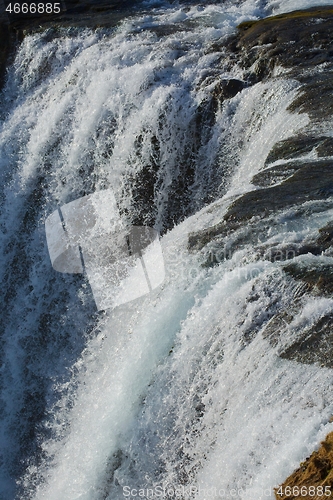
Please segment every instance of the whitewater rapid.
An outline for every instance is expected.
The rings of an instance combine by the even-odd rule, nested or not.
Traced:
[[[235,197],[255,188],[250,180],[263,166],[272,145],[302,130],[310,122],[307,115],[292,114],[287,110],[300,85],[284,76],[246,88],[215,111],[215,120],[197,140],[196,111],[219,79],[243,79],[243,70],[229,60],[219,42],[233,32],[239,22],[312,5],[311,1],[249,2],[177,7],[164,4],[128,18],[109,30],[58,30],[25,37],[9,70],[2,98],[0,138],[1,156],[1,249],[0,271],[3,292],[1,371],[1,499],[119,500],[138,490],[160,492],[180,492],[180,498],[213,499],[233,497],[233,489],[242,500],[273,498],[273,490],[318,444],[332,428],[332,370],[280,359],[277,350],[261,334],[272,316],[298,295],[297,286],[283,271],[281,263],[262,260],[250,242],[217,267],[206,267],[205,254],[188,251],[188,235],[218,223]],[[45,234],[45,220],[54,210],[81,197],[111,188],[124,219],[150,225],[160,232],[166,274],[164,283],[150,294],[116,308],[97,311],[86,277],[60,274],[52,269]],[[332,219],[332,208],[294,222],[292,208],[275,217],[268,232],[263,228],[261,243],[292,243],[310,236]],[[305,298],[299,311],[283,331],[288,342],[297,337],[302,329],[333,310],[332,298]],[[153,177],[155,187],[148,194],[130,189],[140,178]],[[189,157],[191,185],[174,187]],[[150,199],[149,207],[144,205],[145,195]]]

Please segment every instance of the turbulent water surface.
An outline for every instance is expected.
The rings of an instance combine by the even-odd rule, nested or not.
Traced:
[[[1,163],[1,417],[0,499],[91,500],[133,498],[136,493],[146,498],[231,498],[235,488],[239,499],[273,498],[273,490],[317,445],[331,428],[333,372],[328,368],[279,358],[281,348],[325,315],[333,313],[333,299],[321,296],[299,295],[299,285],[283,270],[281,261],[263,260],[257,246],[294,244],[312,236],[333,217],[333,206],[328,198],[315,210],[304,210],[295,223],[295,208],[278,212],[259,228],[259,236],[252,238],[249,224],[236,229],[232,237],[248,241],[218,266],[206,266],[206,254],[188,251],[188,235],[218,223],[236,196],[254,189],[251,178],[263,168],[265,160],[274,144],[303,130],[310,122],[307,114],[292,113],[287,109],[298,91],[299,83],[281,74],[278,78],[248,86],[224,103],[214,104],[209,98],[219,79],[244,79],[243,70],[230,58],[222,42],[240,22],[313,5],[312,0],[251,1],[179,6],[145,2],[144,11],[126,17],[112,29],[62,29],[29,35],[23,41],[10,68],[2,95],[0,135]],[[61,274],[52,269],[45,234],[45,219],[57,208],[86,195],[112,188],[125,224],[149,225],[160,231],[166,274],[164,283],[148,295],[113,309],[97,312],[88,280],[84,275]],[[274,315],[291,307],[297,303],[293,319],[278,325],[282,340],[271,343],[263,333]],[[311,265],[311,254],[295,257],[295,261]],[[331,265],[332,257],[322,255],[322,264]],[[329,122],[320,129],[330,136]]]

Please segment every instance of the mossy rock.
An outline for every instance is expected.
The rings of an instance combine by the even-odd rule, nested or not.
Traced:
[[[269,76],[271,69],[278,64],[287,67],[305,67],[317,65],[326,62],[333,62],[333,44],[330,34],[333,28],[333,7],[324,7],[303,10],[270,17],[257,21],[244,22],[238,26],[239,34],[235,48],[248,55],[244,58],[245,66],[251,66],[259,57],[265,61],[265,66],[269,62],[267,69],[261,68],[263,72],[262,77]],[[231,43],[235,46],[235,40]]]
[[[262,25],[269,26],[272,24],[276,24],[276,21],[294,21],[295,19],[300,20],[305,20],[309,18],[318,17],[324,17],[328,16],[333,15],[333,8],[329,6],[325,7],[314,7],[307,9],[297,10],[268,17],[262,20],[258,21],[247,21],[243,22],[238,25],[238,29],[241,31],[246,31],[252,28],[256,29]]]
[[[250,71],[248,78],[254,82],[263,80],[271,77],[276,67],[281,66],[289,69],[289,76],[296,79],[302,84],[297,97],[288,109],[293,112],[307,113],[313,121],[318,121],[331,118],[333,111],[333,42],[331,35],[333,28],[333,7],[324,7],[304,10],[244,23],[239,26],[239,34],[230,43],[230,50],[237,55],[244,68]],[[326,144],[319,154],[325,156],[332,153],[333,147],[331,141],[330,145]],[[314,72],[315,68],[322,66],[326,70]],[[308,146],[307,150],[311,144],[311,139]]]

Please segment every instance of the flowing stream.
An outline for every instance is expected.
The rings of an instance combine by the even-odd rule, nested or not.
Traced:
[[[333,413],[332,392],[333,370],[279,358],[280,344],[272,345],[262,333],[275,313],[288,308],[298,293],[297,285],[282,269],[281,263],[260,259],[249,226],[238,229],[235,234],[247,234],[247,244],[217,266],[206,266],[204,253],[188,251],[188,235],[218,223],[235,197],[255,188],[250,180],[261,170],[272,145],[306,128],[310,118],[287,111],[300,84],[283,76],[247,87],[214,109],[209,108],[209,95],[219,79],[244,79],[242,69],[230,59],[222,43],[242,21],[328,2],[298,0],[266,2],[251,1],[179,6],[158,3],[121,20],[113,29],[58,29],[25,37],[10,68],[2,96],[0,133],[1,163],[1,361],[0,500],[112,500],[126,498],[193,498],[200,500],[227,498],[255,499],[274,498],[273,491],[333,428],[328,419]],[[45,234],[45,220],[54,210],[79,198],[106,189],[112,189],[122,217],[130,224],[150,225],[160,232],[166,276],[163,283],[148,295],[110,310],[97,311],[86,275],[62,274],[52,269]],[[272,216],[269,231],[263,222],[260,244],[294,243],[312,235],[333,218],[333,208],[329,203],[317,212],[294,219],[292,208]],[[332,298],[304,296],[292,321],[280,327],[287,343],[324,315],[333,312]],[[294,258],[306,263],[312,259],[307,255]],[[332,258],[321,256],[324,263],[332,264]]]

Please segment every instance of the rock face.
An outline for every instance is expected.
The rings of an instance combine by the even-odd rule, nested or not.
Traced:
[[[298,73],[300,68],[314,67],[325,62],[331,63],[333,59],[333,44],[330,35],[333,25],[333,7],[323,7],[294,12],[271,17],[257,22],[244,22],[239,27],[239,33],[230,46],[237,53],[242,53],[245,66],[250,67],[255,63],[257,79],[261,79],[270,75],[273,68],[278,65],[294,70]]]
[[[248,193],[237,199],[229,208],[221,223],[198,234],[192,234],[189,239],[189,248],[199,250],[215,238],[225,235],[244,221],[256,216],[264,217],[273,211],[299,204],[308,199],[324,199],[332,195],[332,165],[333,139],[329,136],[321,135],[317,137],[313,133],[313,125],[332,115],[333,107],[333,41],[329,34],[333,28],[333,9],[329,7],[318,9],[310,9],[272,17],[258,21],[250,21],[241,24],[237,35],[228,44],[228,48],[247,72],[247,81],[254,83],[271,78],[275,69],[280,66],[288,70],[288,75],[302,84],[297,97],[288,109],[292,112],[306,112],[311,119],[308,134],[304,131],[299,135],[277,143],[266,157],[265,168],[278,160],[294,160],[270,168],[254,176],[252,183],[264,189]],[[302,156],[315,151],[322,161],[309,162],[302,160]]]
[[[242,23],[238,28],[238,33],[227,44],[233,56],[247,73],[246,80],[251,84],[273,78],[277,68],[281,67],[287,76],[299,81],[301,86],[297,96],[289,107],[290,112],[307,113],[310,119],[310,125],[298,135],[276,143],[267,156],[263,170],[253,177],[252,184],[258,188],[241,196],[230,205],[221,222],[189,237],[189,249],[199,251],[209,244],[219,248],[222,240],[231,235],[247,221],[251,220],[252,236],[256,233],[255,227],[259,220],[264,220],[272,214],[291,207],[298,207],[306,201],[322,201],[330,199],[333,193],[333,140],[331,136],[313,133],[317,123],[325,121],[331,114],[333,109],[333,42],[329,34],[333,27],[333,9],[329,7],[289,13],[261,20]],[[317,256],[323,251],[327,251],[332,242],[329,235],[323,248],[321,240],[323,233],[319,232],[317,240],[309,242],[296,250],[294,256],[309,252]],[[237,241],[238,250],[247,241]],[[314,159],[303,158],[310,153]]]
[[[274,185],[247,193],[232,204],[225,216],[225,221],[241,222],[250,219],[255,216],[263,217],[270,213],[299,204],[303,203],[309,200],[320,200],[330,197],[333,193],[333,160],[323,160],[316,162],[306,162],[291,164],[287,163],[264,171],[261,176],[261,183],[268,182]],[[284,174],[287,178],[283,182],[279,183]],[[257,175],[255,181],[258,181],[259,176]]]
[[[301,82],[297,96],[289,107],[290,112],[307,113],[311,121],[300,134],[276,143],[268,154],[263,168],[251,179],[255,189],[240,196],[231,203],[221,221],[214,226],[189,236],[188,246],[191,251],[201,251],[207,254],[206,266],[212,266],[232,257],[233,252],[240,249],[251,242],[258,258],[273,261],[286,261],[282,269],[287,276],[292,277],[302,294],[326,297],[331,297],[333,292],[333,273],[331,265],[321,262],[320,255],[333,256],[333,235],[332,222],[318,229],[317,236],[286,246],[261,246],[260,241],[267,234],[277,215],[288,209],[293,209],[293,221],[300,220],[304,215],[308,217],[332,206],[333,186],[333,138],[321,132],[323,128],[318,126],[318,122],[324,124],[333,109],[333,42],[329,34],[333,27],[333,9],[329,7],[296,12],[241,24],[237,35],[227,45],[247,73],[247,81],[254,83],[275,77],[277,67],[282,67],[281,73]],[[329,368],[333,368],[332,331],[332,317],[328,315],[322,317],[299,336],[295,342],[280,350],[279,355],[283,358],[308,364],[315,363]],[[290,324],[301,306],[297,299],[290,308],[272,318],[263,334],[273,345],[277,345],[281,330],[286,335],[285,325]],[[298,256],[309,255],[309,263],[291,260]]]
[[[295,472],[290,476],[286,480],[280,487],[275,489],[275,498],[281,500],[292,500],[302,498],[309,500],[319,500],[325,498],[332,498],[333,486],[333,433],[330,433],[322,443],[318,451],[313,452],[311,456],[305,460]]]

